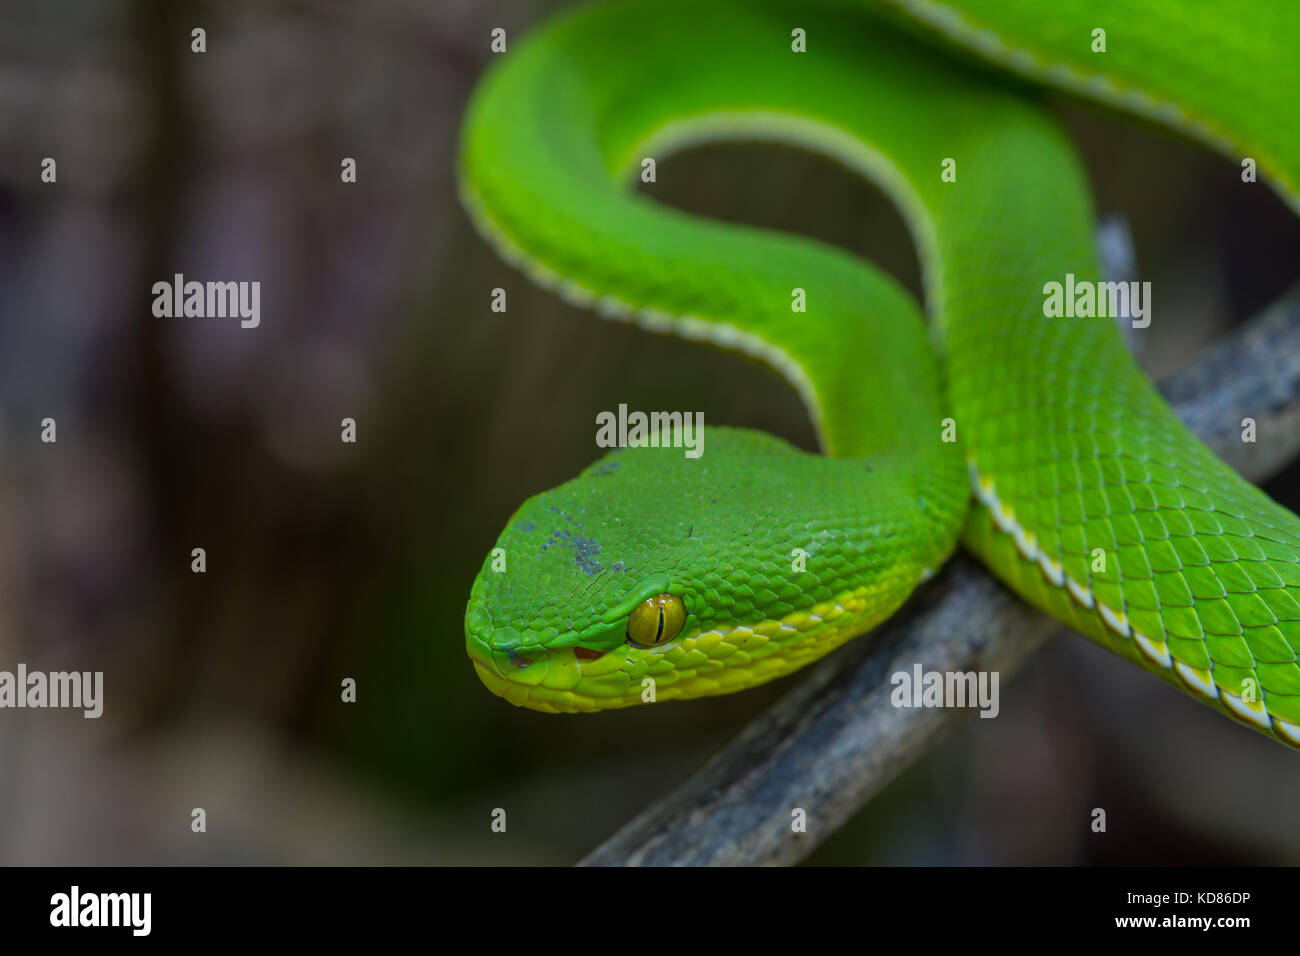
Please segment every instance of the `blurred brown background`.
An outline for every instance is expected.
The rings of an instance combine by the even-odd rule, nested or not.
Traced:
[[[793,392],[772,374],[733,357],[597,320],[532,287],[479,241],[455,201],[454,156],[462,105],[489,58],[489,30],[503,25],[514,44],[558,2],[197,2],[0,3],[0,668],[104,670],[106,714],[96,722],[71,711],[0,711],[0,863],[571,863],[683,778],[795,679],[736,696],[571,719],[515,710],[485,691],[463,655],[462,617],[472,577],[505,521],[524,497],[569,478],[594,458],[593,411],[618,405],[702,409],[708,421],[761,428],[813,448],[811,427]],[[969,720],[812,856],[820,863],[1300,863],[1300,761],[1076,637],[1054,640],[1005,691],[999,720]],[[1180,368],[1206,343],[1280,294],[1300,273],[1300,222],[1262,185],[1242,188],[1235,164],[1148,127],[1051,98],[1088,164],[1100,213],[1121,213],[1131,224],[1141,278],[1152,280],[1163,321],[1152,325],[1145,361],[1156,376]],[[919,293],[916,256],[898,214],[873,188],[819,159],[770,146],[702,149],[661,163],[655,197],[698,213],[817,236],[878,262]],[[179,272],[188,278],[262,281],[262,323],[153,318],[151,285]],[[1267,490],[1300,509],[1300,473],[1293,469]],[[1090,808],[1108,810],[1109,832],[1089,833]],[[358,444],[339,442],[342,417],[358,420]],[[58,444],[40,443],[40,419],[57,419]],[[208,573],[190,573],[191,548],[207,549]],[[494,286],[508,289],[509,312],[489,311]],[[342,158],[357,159],[358,183],[340,183]],[[40,161],[57,159],[58,183],[40,183]],[[358,680],[358,703],[339,701],[344,677]],[[190,832],[192,808],[206,808],[208,833]],[[508,833],[488,829],[495,807],[508,810]],[[207,53],[190,52],[192,28],[207,30]]]

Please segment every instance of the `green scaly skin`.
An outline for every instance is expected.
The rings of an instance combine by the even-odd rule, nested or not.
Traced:
[[[515,704],[552,712],[593,711],[642,703],[651,677],[657,701],[736,691],[793,671],[888,617],[950,553],[959,539],[1023,598],[1207,703],[1291,745],[1300,745],[1300,521],[1221,463],[1179,423],[1131,359],[1111,318],[1044,318],[1044,282],[1099,279],[1089,194],[1073,148],[1043,111],[988,74],[954,62],[912,35],[935,31],[1002,65],[1169,123],[1230,153],[1255,157],[1262,175],[1295,204],[1300,135],[1286,91],[1300,88],[1300,20],[1279,3],[1051,3],[1007,2],[708,3],[662,0],[583,7],[555,20],[501,57],[474,95],[463,129],[462,199],[484,236],[534,280],[603,315],[747,353],[771,364],[801,392],[829,457],[808,455],[762,433],[709,427],[701,459],[674,448],[627,448],[606,456],[573,480],[525,502],[505,530],[474,584],[466,616],[467,649],[487,687]],[[839,250],[802,238],[699,220],[656,204],[629,185],[643,158],[717,138],[793,142],[836,159],[875,181],[899,204],[920,250],[931,328],[892,279]],[[682,597],[688,617],[680,636],[658,648],[628,643],[626,617],[641,600],[665,592]],[[1090,54],[1091,30],[1108,29],[1108,53]],[[808,53],[791,52],[792,28],[806,30]],[[792,289],[807,291],[807,313],[791,311]],[[941,182],[941,162],[956,159],[957,182]],[[959,442],[940,440],[951,416]]]

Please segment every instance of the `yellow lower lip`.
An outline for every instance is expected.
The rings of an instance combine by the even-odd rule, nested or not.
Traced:
[[[483,659],[472,646],[467,652],[481,681],[490,692],[516,706],[549,713],[562,713],[596,711],[612,705],[608,702],[597,701],[575,690],[582,677],[597,676],[588,672],[594,670],[603,673],[618,669],[621,658],[618,654],[608,653],[597,659],[580,660],[568,649],[550,650],[544,671],[530,673],[520,671],[520,679],[507,678],[491,661]],[[561,706],[551,701],[557,696],[563,699]],[[568,686],[554,686],[553,680]]]
[[[476,672],[487,689],[497,696],[506,698],[506,692],[513,683],[503,677],[489,664],[471,654],[470,657],[475,667]]]

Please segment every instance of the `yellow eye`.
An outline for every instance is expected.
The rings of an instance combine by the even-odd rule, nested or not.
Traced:
[[[678,596],[664,593],[649,598],[637,606],[628,617],[626,635],[632,643],[639,646],[657,646],[667,643],[679,634],[685,622],[686,616],[684,604]]]

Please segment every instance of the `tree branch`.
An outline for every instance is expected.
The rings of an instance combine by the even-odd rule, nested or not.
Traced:
[[[647,809],[582,861],[582,865],[721,865],[784,864],[798,861],[925,751],[964,712],[945,708],[897,708],[891,705],[889,675],[921,665],[923,671],[998,671],[1003,682],[1061,625],[1022,602],[965,554],[958,555],[907,607],[875,632],[871,641],[855,641],[813,668],[808,678],[758,718],[676,791]],[[1298,285],[1267,311],[1203,354],[1193,365],[1173,377],[1161,388],[1181,418],[1218,454],[1253,481],[1275,473],[1300,450],[1300,289]],[[801,807],[815,824],[805,833],[792,833],[791,809]],[[1241,419],[1255,418],[1258,442],[1241,442]]]

